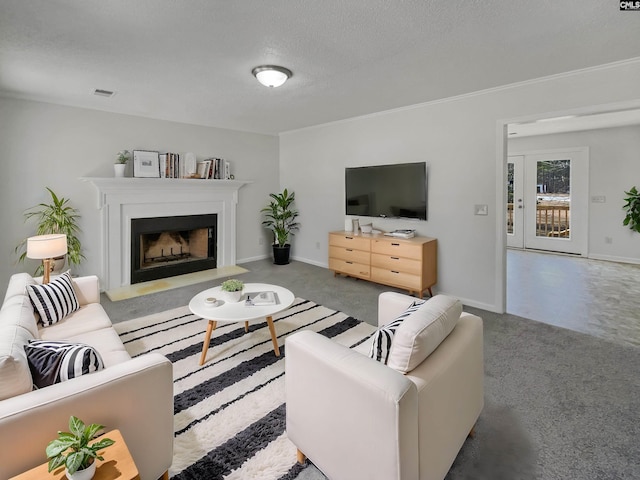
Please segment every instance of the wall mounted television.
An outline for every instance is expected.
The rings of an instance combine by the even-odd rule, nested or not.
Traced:
[[[349,167],[345,169],[345,183],[346,215],[392,218],[406,218],[427,220],[427,167],[426,162],[418,162],[360,167]]]

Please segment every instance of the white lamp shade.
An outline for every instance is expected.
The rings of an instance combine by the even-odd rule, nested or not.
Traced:
[[[292,72],[286,68],[273,65],[267,65],[254,68],[252,72],[261,84],[268,87],[278,87],[285,83],[292,75]]]
[[[46,259],[61,256],[67,253],[67,237],[63,234],[49,234],[30,237],[27,240],[27,257],[33,259]]]

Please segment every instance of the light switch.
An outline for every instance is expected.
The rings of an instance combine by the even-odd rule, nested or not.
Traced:
[[[602,195],[595,195],[591,197],[591,202],[594,203],[606,203],[606,196]]]

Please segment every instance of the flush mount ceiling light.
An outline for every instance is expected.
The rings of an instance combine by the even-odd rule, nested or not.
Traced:
[[[292,72],[288,69],[283,67],[271,65],[264,65],[256,67],[252,70],[252,74],[256,77],[259,82],[265,86],[270,87],[278,87],[285,83],[287,79],[292,76]]]

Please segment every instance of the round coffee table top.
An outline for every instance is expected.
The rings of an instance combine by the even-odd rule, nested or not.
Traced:
[[[223,301],[221,287],[219,286],[202,291],[192,298],[188,306],[191,312],[206,319],[213,319],[217,321],[226,322],[249,321],[266,317],[287,309],[293,304],[295,297],[291,291],[283,287],[271,284],[259,283],[245,283],[242,296],[240,302],[227,302]],[[271,305],[246,305],[247,296],[251,297],[255,294],[268,291],[274,292],[277,304]],[[211,297],[218,299],[215,305],[206,304],[205,299]]]

